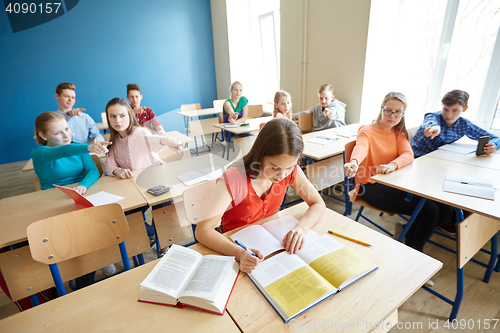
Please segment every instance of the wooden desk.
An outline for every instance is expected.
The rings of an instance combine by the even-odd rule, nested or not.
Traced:
[[[222,112],[222,109],[208,108],[205,109],[176,112],[179,114],[185,117],[190,118],[217,114]]]
[[[494,245],[497,241],[497,233],[500,228],[498,221],[500,220],[500,195],[497,189],[495,193],[494,201],[453,193],[443,191],[443,186],[447,173],[470,175],[492,179],[494,187],[498,188],[500,184],[500,170],[479,167],[474,165],[456,162],[443,159],[430,157],[426,155],[417,159],[410,165],[386,175],[377,175],[371,178],[380,183],[439,202],[474,213],[465,220],[458,224],[457,231],[458,240],[456,245],[457,257],[457,290],[454,301],[446,300],[453,306],[449,320],[456,319],[464,294],[464,265],[491,239],[495,253],[490,258],[490,262],[483,282],[488,282],[496,260],[496,249]]]
[[[470,175],[475,175],[482,178],[488,178],[493,180],[493,185],[496,189],[500,187],[500,170],[479,167],[469,164],[462,163],[441,159],[429,157],[427,155],[415,159],[413,163],[401,169],[386,175],[377,175],[371,178],[380,183],[433,200],[488,217],[495,219],[500,220],[500,192],[495,190],[495,200],[493,201],[454,193],[446,192],[442,190],[447,173]]]
[[[260,124],[265,123],[266,123],[274,118],[271,116],[269,117],[261,117],[257,118],[247,119],[248,126],[243,126],[226,128],[225,125],[230,125],[228,124],[214,124],[214,126],[234,134],[243,134],[248,133],[254,131],[259,131],[260,129]]]
[[[359,124],[351,124],[349,125],[315,132],[311,132],[303,135],[304,145],[304,150],[303,154],[307,157],[311,158],[315,160],[322,160],[326,158],[341,154],[344,152],[345,146],[348,143],[356,140],[356,137],[345,138],[339,136],[339,139],[331,142],[331,143],[324,145],[308,142],[307,139],[316,138],[318,134],[322,133],[335,134],[339,132],[346,131],[353,131],[357,132],[360,126]]]
[[[149,206],[157,205],[171,200],[174,198],[181,197],[187,186],[176,177],[187,172],[199,170],[214,166],[217,167],[223,167],[224,170],[232,163],[214,154],[205,154],[202,155],[160,165],[145,169],[133,171],[134,175],[134,183],[141,194]],[[163,185],[173,187],[170,191],[157,196],[150,194],[147,189],[159,185]]]
[[[485,168],[489,168],[497,170],[500,170],[500,150],[498,150],[494,153],[490,155],[476,156],[475,153],[465,154],[461,154],[454,152],[439,149],[425,155],[426,157],[430,157],[440,159],[462,163]]]
[[[78,332],[141,332],[145,331],[158,332],[170,331],[175,332],[240,332],[227,312],[222,316],[191,308],[178,309],[166,306],[157,305],[138,302],[140,290],[140,284],[150,272],[158,261],[154,261],[54,300],[23,312],[4,319],[0,321],[1,332],[56,332],[67,330]]]
[[[42,219],[72,211],[78,208],[74,201],[57,188],[34,192],[22,195],[7,198],[0,200],[0,231],[0,247],[11,245],[27,240],[26,229],[29,224]],[[88,195],[103,191],[124,197],[119,203],[125,211],[144,206],[146,205],[146,201],[131,180],[122,180],[115,177],[101,177],[88,189],[87,194]]]
[[[335,212],[327,209],[325,215],[312,229],[321,235],[331,230],[371,243],[373,247],[368,248],[341,238],[336,239],[376,264],[379,268],[340,293],[310,309],[289,323],[285,324],[245,274],[240,274],[228,304],[227,310],[238,325],[245,332],[291,332],[300,327],[304,328],[307,322],[318,325],[328,322],[328,331],[340,331],[339,326],[345,323],[342,332],[371,332],[372,328],[366,323],[390,322],[394,326],[397,321],[397,309],[442,267],[442,263]],[[277,213],[279,216],[292,215],[299,220],[307,209],[307,204],[302,203]],[[204,254],[214,252],[197,243],[193,248]],[[258,222],[262,223],[277,217],[273,216]],[[226,233],[227,237],[239,229]],[[326,331],[326,327],[320,326]],[[348,324],[353,322],[354,326]]]

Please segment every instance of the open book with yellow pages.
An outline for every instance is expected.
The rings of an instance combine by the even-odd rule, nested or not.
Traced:
[[[261,262],[254,271],[248,275],[251,280],[285,323],[338,292],[378,268],[377,266],[345,246],[328,235],[323,235],[307,242],[303,249],[292,255],[286,252],[282,252]]]
[[[188,306],[218,314],[223,314],[239,273],[239,266],[233,257],[213,255],[203,255],[194,250],[173,244],[167,252],[141,284],[141,289],[139,301],[149,303],[173,306],[180,308]]]

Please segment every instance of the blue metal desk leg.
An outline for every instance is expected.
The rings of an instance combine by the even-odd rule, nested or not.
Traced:
[[[463,299],[464,291],[464,268],[459,268],[459,258],[457,254],[456,265],[457,263],[457,292],[449,319],[451,321],[456,320],[460,306]],[[456,213],[456,220],[457,226],[464,218],[463,211],[460,209],[454,208]],[[459,243],[457,241],[457,253],[458,254],[459,247]],[[459,229],[457,228],[458,233]]]
[[[423,197],[421,197],[421,198],[415,209],[412,214],[402,231],[400,235],[397,240],[400,242],[403,240],[407,232],[411,226],[415,219],[418,214],[425,203],[427,199]]]
[[[29,296],[32,306],[34,307],[38,305],[40,305],[40,300],[39,302],[38,294],[34,294],[34,295]]]

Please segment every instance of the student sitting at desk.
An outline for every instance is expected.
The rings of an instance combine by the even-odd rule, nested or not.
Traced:
[[[38,147],[31,152],[34,169],[39,179],[42,190],[53,188],[53,183],[61,186],[79,182],[79,184],[73,188],[81,194],[85,194],[87,190],[100,176],[99,172],[88,152],[99,154],[108,152],[106,146],[111,143],[98,141],[94,144],[81,144],[77,143],[71,144],[71,131],[63,115],[57,112],[45,112],[37,117],[35,123],[35,130]],[[93,283],[95,272],[92,272],[76,279],[76,288],[79,289]],[[115,270],[114,265],[110,265],[102,269],[106,276],[113,275]]]
[[[104,153],[108,151],[106,147],[109,143],[107,142],[99,142],[95,144],[70,144],[72,136],[71,131],[63,115],[56,112],[45,112],[37,117],[35,123],[35,130],[38,147],[31,152],[31,156],[33,161],[34,170],[38,177],[40,182],[40,186],[42,190],[53,188],[53,184],[62,186],[74,183],[80,183],[74,189],[81,194],[85,194],[87,190],[99,177],[99,172],[90,155],[89,152],[100,153]]]
[[[108,176],[115,176],[125,180],[133,177],[132,171],[146,168],[164,163],[159,157],[157,153],[168,146],[172,150],[180,153],[182,146],[180,141],[172,138],[153,134],[147,129],[139,126],[134,113],[128,102],[120,98],[114,98],[107,103],[106,110],[106,115],[108,123],[110,126],[110,141],[114,143],[110,146],[110,150],[104,166],[104,173]]]
[[[391,92],[384,97],[378,117],[373,124],[360,127],[350,161],[344,165],[344,172],[347,177],[355,177],[356,185],[355,197],[360,195],[365,202],[379,209],[407,215],[411,215],[421,198],[413,194],[411,202],[404,200],[407,196],[406,192],[374,182],[370,178],[377,174],[387,174],[412,163],[414,159],[405,124],[404,113],[407,106],[406,97],[400,92]],[[406,245],[422,252],[426,242],[436,227],[449,222],[452,217],[452,213],[448,206],[433,201],[427,200],[408,231],[406,235]]]
[[[459,90],[454,90],[445,94],[442,100],[443,107],[441,111],[426,114],[423,122],[418,129],[412,139],[412,147],[416,158],[422,156],[437,149],[443,145],[452,143],[460,139],[465,135],[471,139],[476,140],[483,136],[490,136],[490,142],[485,145],[484,152],[488,155],[494,153],[497,148],[500,147],[500,138],[486,131],[474,124],[470,120],[460,117],[468,108],[469,93]]]
[[[141,106],[141,102],[143,98],[140,88],[138,84],[133,83],[127,85],[127,98],[130,102],[131,107],[134,111],[136,118],[140,126],[150,129],[152,133],[156,133],[162,135],[166,134],[162,126],[157,119],[155,114],[151,108]]]
[[[319,103],[306,111],[299,112],[293,115],[292,119],[296,120],[302,114],[312,113],[313,117],[313,130],[317,131],[337,127],[346,126],[345,121],[345,115],[346,111],[345,108],[346,104],[334,98],[333,91],[333,87],[329,84],[324,84],[319,88],[318,93]]]
[[[219,119],[219,123],[229,123],[234,125],[238,124],[245,123],[248,116],[248,99],[241,94],[243,89],[241,83],[237,81],[232,83],[230,89],[231,97],[224,102],[223,107],[223,113],[218,115]]]
[[[97,140],[104,141],[103,137],[100,133],[93,119],[88,114],[84,113],[85,109],[72,109],[75,103],[76,93],[74,84],[65,82],[58,85],[56,89],[55,97],[58,101],[58,112],[63,114],[72,132],[71,141],[85,144],[90,143],[96,143]]]
[[[287,91],[281,90],[277,92],[276,93],[274,99],[274,106],[273,117],[276,118],[280,118],[291,119],[292,110],[292,103],[290,94]]]
[[[297,163],[302,154],[303,142],[300,130],[292,121],[284,119],[273,119],[262,128],[249,153],[229,168],[217,181],[216,187],[206,206],[213,208],[214,216],[197,224],[196,233],[196,238],[204,245],[226,255],[235,256],[240,263],[240,269],[244,272],[250,272],[264,259],[258,249],[252,249],[259,257],[253,256],[243,249],[232,242],[214,229],[220,220],[224,232],[252,223],[277,213],[282,202],[289,184],[294,188],[309,207],[299,223],[287,234],[283,240],[286,250],[291,253],[295,253],[304,246],[306,232],[322,217],[325,211],[325,205],[321,197],[306,177]]]

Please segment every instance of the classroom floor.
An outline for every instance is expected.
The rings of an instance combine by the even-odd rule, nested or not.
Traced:
[[[399,310],[399,324],[390,332],[444,332],[448,331],[459,332],[490,332],[500,329],[500,273],[493,273],[490,283],[486,284],[482,280],[486,269],[474,263],[469,262],[465,267],[465,295],[458,316],[458,323],[446,329],[446,322],[451,310],[451,306],[423,289],[419,290],[402,305]],[[9,163],[0,166],[0,199],[35,191],[33,180],[34,172],[20,172],[26,162]],[[428,243],[424,249],[425,253],[443,262],[443,267],[432,279],[435,289],[449,298],[454,298],[456,287],[456,259],[455,255]],[[368,216],[389,230],[393,231],[396,222],[402,220],[396,216],[379,216],[377,211],[364,210]],[[18,312],[17,308],[0,289],[0,319],[14,314]],[[327,207],[342,214],[344,210],[344,205],[338,201],[324,196]],[[435,234],[432,239],[438,242],[453,247],[453,242]],[[156,253],[152,250],[145,253],[145,261],[148,262],[156,259]],[[474,257],[479,260],[486,261],[485,253],[479,253]],[[354,219],[359,207],[355,205],[349,218]],[[214,146],[213,154],[222,155],[221,148]],[[229,157],[234,158],[235,154],[232,150]],[[360,222],[363,224],[372,227],[368,222]],[[290,200],[294,199],[294,194],[290,193]],[[485,328],[488,322],[490,326],[489,330]],[[151,220],[150,213],[147,218]],[[485,248],[489,250],[489,244]],[[496,323],[496,329],[492,328]]]

